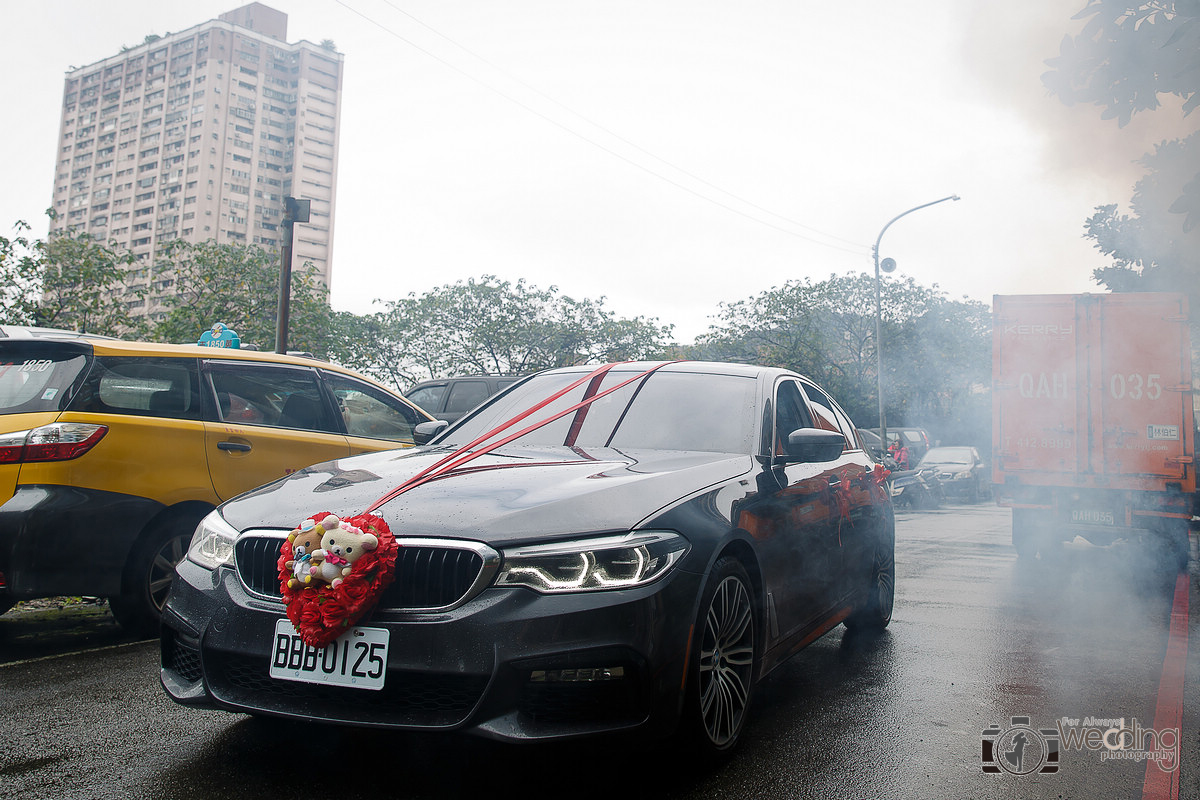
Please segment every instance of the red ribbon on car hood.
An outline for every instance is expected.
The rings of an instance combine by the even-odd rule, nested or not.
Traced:
[[[444,457],[398,486],[375,502],[367,509],[367,513],[372,513],[391,500],[415,487],[457,470],[469,462],[565,416],[583,409],[598,400],[677,361],[667,361],[635,375],[603,391],[587,396],[577,404],[489,444],[484,443],[510,429],[523,420],[587,382],[593,381],[587,392],[592,392],[604,375],[614,367],[632,362],[615,362],[604,365],[528,409],[508,420]]]

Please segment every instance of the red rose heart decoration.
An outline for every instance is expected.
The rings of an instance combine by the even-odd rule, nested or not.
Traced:
[[[394,579],[396,557],[399,546],[383,518],[364,513],[344,520],[323,511],[307,519],[291,533],[283,545],[277,562],[281,592],[288,616],[303,641],[315,648],[323,648],[360,620],[376,603],[384,590]]]

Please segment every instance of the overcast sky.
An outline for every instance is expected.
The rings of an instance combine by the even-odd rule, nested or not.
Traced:
[[[1127,203],[1140,172],[1134,162],[1158,140],[1179,134],[1178,114],[1158,114],[1120,129],[1093,107],[1065,108],[1039,81],[1065,35],[1078,33],[1083,0],[999,3],[982,0],[867,0],[849,5],[805,0],[295,0],[267,4],[289,14],[289,41],[332,39],[346,58],[332,284],[333,308],[362,314],[382,308],[371,304],[487,273],[596,300],[622,316],[657,317],[685,344],[707,329],[722,302],[743,299],[793,279],[873,271],[871,248],[885,223],[906,209],[956,193],[963,199],[916,211],[887,230],[880,251],[919,283],[989,303],[994,293],[1097,291],[1090,272],[1105,262],[1082,236],[1084,222],[1098,204]],[[41,236],[51,199],[64,73],[140,43],[146,35],[178,32],[241,5],[237,2],[154,0],[5,0],[0,35],[2,87],[0,226],[27,219]]]

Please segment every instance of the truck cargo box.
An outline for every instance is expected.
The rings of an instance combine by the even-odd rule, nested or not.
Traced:
[[[1042,527],[1058,527],[1053,535],[1069,539],[1074,525],[1097,540],[1134,529],[1167,532],[1177,548],[1186,546],[1186,526],[1195,485],[1191,355],[1186,297],[1171,293],[995,296],[993,310],[993,478],[1000,503],[1019,509],[1039,509]],[[1017,542],[1020,514],[1014,511],[1014,538]],[[1183,521],[1183,546],[1178,542]]]

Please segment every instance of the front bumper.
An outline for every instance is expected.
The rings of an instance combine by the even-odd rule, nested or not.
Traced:
[[[212,572],[185,560],[181,563],[163,616],[161,681],[168,694],[182,704],[378,728],[463,731],[504,740],[554,739],[635,730],[663,736],[674,728],[679,713],[690,626],[696,613],[701,577],[678,569],[651,585],[631,590],[545,595],[522,589],[487,589],[457,609],[429,613],[377,610],[358,624],[388,629],[390,645],[384,689],[376,691],[277,680],[268,675],[276,622],[284,613],[283,604],[249,594],[231,568]],[[620,679],[579,679],[612,667],[621,667]],[[545,680],[547,671],[561,680]]]

